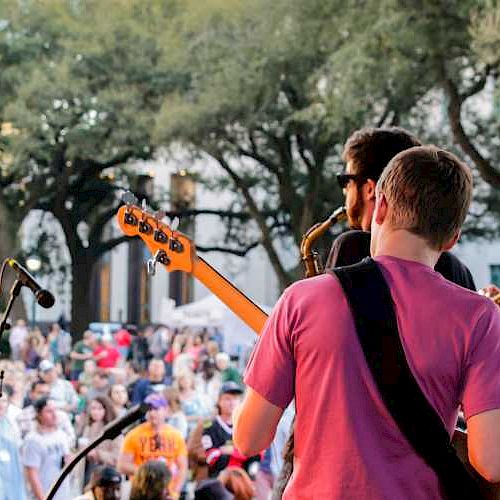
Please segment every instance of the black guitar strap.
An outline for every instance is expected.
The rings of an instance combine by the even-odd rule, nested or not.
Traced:
[[[463,499],[480,499],[481,495],[477,484],[460,460],[450,442],[449,436],[440,418],[421,390],[408,365],[400,338],[390,290],[378,266],[374,260],[367,258],[360,263],[350,266],[333,269],[332,273],[339,279],[349,303],[355,322],[358,337],[368,364],[384,403],[401,431],[417,453],[437,474],[445,497],[450,500]]]

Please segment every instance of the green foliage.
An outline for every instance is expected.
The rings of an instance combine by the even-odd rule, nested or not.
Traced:
[[[229,178],[244,210],[248,210],[257,224],[260,237],[283,284],[294,277],[283,268],[272,247],[277,236],[290,235],[287,244],[298,245],[304,231],[313,223],[325,217],[342,200],[332,175],[342,167],[339,156],[345,138],[355,129],[364,126],[403,124],[420,131],[423,141],[436,138],[438,143],[458,144],[468,155],[476,138],[483,148],[495,155],[493,123],[490,127],[468,98],[482,92],[486,78],[495,78],[486,68],[473,43],[479,30],[469,29],[472,24],[479,27],[490,3],[472,0],[408,2],[400,0],[320,1],[278,0],[274,2],[236,0],[229,2],[182,2],[184,9],[176,16],[169,39],[174,55],[161,63],[189,76],[183,85],[166,96],[156,122],[156,137],[159,142],[179,141],[219,163],[220,176],[214,178],[212,170],[207,171],[209,184],[226,190]],[[465,116],[465,138],[456,133],[458,116],[445,108],[450,91],[456,91]],[[483,161],[481,173],[489,173],[488,182],[499,178],[493,166]],[[276,216],[264,219],[258,215],[269,209],[275,210]],[[475,128],[488,129],[486,134],[474,136]]]
[[[106,239],[104,229],[116,212],[119,202],[117,193],[121,188],[137,187],[137,174],[128,166],[132,160],[151,158],[154,150],[151,133],[154,123],[154,116],[162,101],[162,96],[173,88],[181,87],[184,77],[179,73],[162,69],[159,63],[164,49],[157,43],[172,14],[168,9],[169,2],[134,2],[111,0],[106,2],[57,0],[46,2],[13,0],[4,4],[0,34],[0,88],[4,91],[0,103],[0,118],[13,127],[14,132],[4,139],[3,154],[0,158],[5,199],[15,215],[22,219],[30,209],[50,211],[61,224],[72,260],[73,290],[88,289],[92,266],[101,255],[122,242],[124,238]],[[73,304],[80,308],[73,318],[82,319],[76,330],[86,327],[86,317],[81,304]],[[89,227],[88,242],[79,237],[78,229],[83,222]]]

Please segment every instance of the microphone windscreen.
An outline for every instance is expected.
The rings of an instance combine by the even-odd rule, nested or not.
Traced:
[[[48,290],[42,289],[36,293],[36,297],[38,304],[42,307],[46,308],[50,308],[54,305],[55,301],[55,298]]]

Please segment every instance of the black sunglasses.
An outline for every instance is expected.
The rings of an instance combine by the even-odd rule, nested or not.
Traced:
[[[350,180],[366,180],[368,179],[364,176],[360,174],[355,174],[339,173],[337,174],[336,174],[338,185],[339,185],[341,189],[345,189],[347,186]]]

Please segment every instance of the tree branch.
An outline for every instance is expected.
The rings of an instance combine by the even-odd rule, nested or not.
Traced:
[[[476,82],[465,92],[460,95],[461,103],[462,103],[470,97],[482,91],[486,85],[488,77],[491,72],[491,66],[487,65],[484,72]]]
[[[291,283],[291,278],[285,270],[273,245],[269,229],[266,223],[265,217],[260,213],[259,209],[248,188],[241,179],[217,151],[207,152],[216,159],[224,170],[225,170],[233,181],[236,187],[242,194],[249,208],[251,215],[256,222],[262,234],[262,243],[268,254],[270,260],[279,280],[281,288],[284,288]]]
[[[111,250],[117,246],[121,244],[131,240],[130,236],[123,235],[118,237],[102,242],[94,248],[93,252],[94,256],[98,257],[102,255]],[[137,238],[136,236],[131,238]]]
[[[500,174],[487,159],[483,157],[466,134],[461,121],[461,107],[463,102],[463,98],[459,93],[455,84],[447,74],[443,62],[439,60],[438,65],[442,85],[449,101],[447,108],[447,112],[454,139],[459,145],[465,154],[469,157],[476,167],[483,179],[493,187],[500,188]]]
[[[199,252],[217,252],[226,253],[238,256],[243,257],[247,255],[249,251],[256,247],[260,244],[260,241],[256,241],[241,249],[233,249],[225,247],[215,246],[196,246],[196,250]]]
[[[252,152],[242,147],[235,139],[230,137],[229,135],[225,135],[225,140],[226,140],[237,149],[238,152],[243,156],[253,159],[270,170],[273,173],[277,174],[279,170],[278,166],[274,164],[266,158],[259,154],[256,149],[252,146]]]
[[[89,246],[93,247],[94,245],[98,245],[101,240],[104,229],[107,223],[114,217],[118,210],[119,206],[115,206],[100,214],[90,228],[88,240],[89,242]]]

